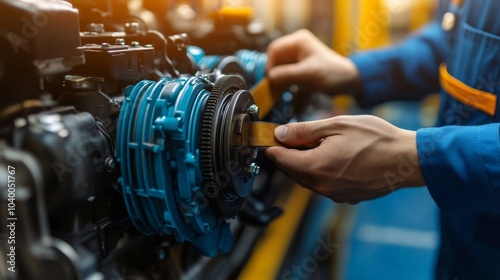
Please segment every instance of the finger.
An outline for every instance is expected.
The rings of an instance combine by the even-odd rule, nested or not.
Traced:
[[[307,166],[310,166],[310,160],[309,151],[301,151],[293,149],[289,149],[282,147],[271,147],[267,148],[265,152],[267,157],[280,169],[284,170],[289,174],[301,174],[305,172]]]
[[[274,134],[275,138],[285,146],[294,147],[314,144],[318,142],[322,139],[330,136],[338,134],[337,130],[335,126],[335,122],[334,118],[307,122],[294,123],[280,126],[275,129]]]
[[[308,70],[303,63],[295,63],[293,64],[285,64],[276,66],[268,70],[267,75],[271,83],[275,85],[284,85],[288,86],[290,85],[299,83],[304,81],[306,76],[303,74],[308,72]]]
[[[275,66],[280,64],[284,64],[293,63],[298,61],[300,57],[302,48],[307,47],[303,42],[307,42],[307,37],[315,37],[309,31],[305,30],[300,30],[287,36],[282,37],[277,39],[270,43],[267,49],[268,61],[266,70],[268,70]]]

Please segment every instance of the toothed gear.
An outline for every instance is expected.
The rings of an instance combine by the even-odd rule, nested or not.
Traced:
[[[253,184],[253,178],[247,174],[246,168],[255,158],[258,150],[243,146],[241,140],[237,145],[234,140],[241,135],[242,131],[235,131],[242,127],[242,123],[256,120],[254,116],[248,115],[247,108],[255,103],[251,95],[246,89],[245,82],[237,76],[222,76],[216,82],[207,100],[202,118],[200,145],[201,167],[203,178],[202,187],[206,196],[210,201],[211,208],[220,216],[229,218],[237,215],[250,191]]]

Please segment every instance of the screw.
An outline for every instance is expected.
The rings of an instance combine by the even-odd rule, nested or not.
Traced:
[[[133,47],[138,47],[139,45],[140,44],[136,41],[134,41],[129,44]]]
[[[259,107],[255,104],[253,104],[248,108],[247,112],[252,115],[258,115],[259,111]]]
[[[110,44],[108,43],[102,43],[101,46],[102,48],[106,48],[105,49],[110,47]]]
[[[115,44],[118,45],[125,45],[125,40],[122,38],[118,38],[115,40]]]
[[[251,177],[255,177],[259,174],[260,170],[260,166],[258,165],[254,162],[253,162],[247,167],[247,171],[248,173]]]

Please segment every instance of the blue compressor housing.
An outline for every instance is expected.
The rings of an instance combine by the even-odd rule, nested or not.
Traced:
[[[173,235],[178,242],[189,241],[206,256],[214,256],[220,252],[227,252],[232,248],[233,240],[227,219],[216,217],[201,189],[202,179],[200,168],[200,152],[199,147],[201,115],[213,84],[205,75],[197,77],[169,79],[165,78],[157,82],[149,81],[141,81],[137,85],[128,87],[125,92],[125,96],[118,122],[117,141],[117,160],[120,164],[121,174],[119,180],[127,209],[134,226],[145,235],[162,234]]]

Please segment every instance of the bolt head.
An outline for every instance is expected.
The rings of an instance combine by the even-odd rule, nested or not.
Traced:
[[[139,32],[139,23],[135,22],[130,22],[132,23],[126,23],[125,26],[125,32],[128,34],[134,34]]]
[[[255,104],[252,104],[248,109],[248,113],[252,115],[258,115],[259,111],[259,107]]]
[[[255,177],[260,173],[260,166],[258,165],[254,162],[253,162],[247,167],[247,171],[250,176]]]
[[[115,40],[115,44],[118,45],[125,45],[125,40],[122,38],[118,38]]]
[[[104,31],[104,24],[100,23],[90,23],[88,26],[88,31],[93,32],[99,33],[103,33]]]

